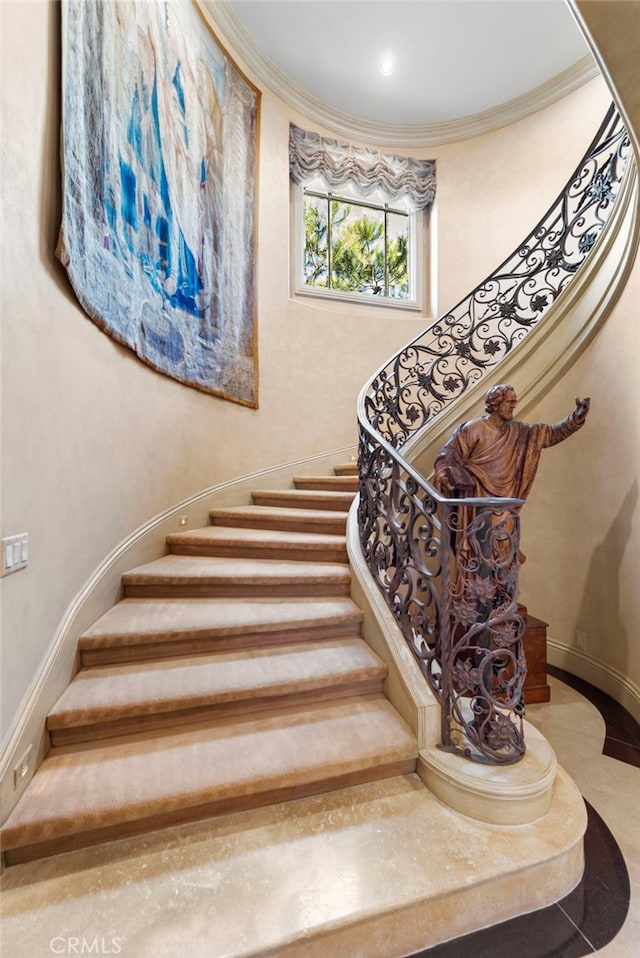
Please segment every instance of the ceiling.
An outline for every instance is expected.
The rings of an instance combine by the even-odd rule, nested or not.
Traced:
[[[235,0],[230,5],[261,54],[287,76],[287,81],[335,111],[373,123],[410,126],[436,124],[476,115],[529,93],[585,58],[589,50],[565,0]],[[386,77],[379,70],[383,57],[392,56],[395,70]]]

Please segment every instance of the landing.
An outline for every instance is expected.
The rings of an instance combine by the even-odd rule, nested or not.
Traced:
[[[15,958],[27,958],[54,953],[68,954],[70,938],[99,954],[119,954],[126,958],[206,958],[279,955],[311,957],[333,955],[394,958],[561,898],[580,880],[585,812],[574,784],[561,771],[549,814],[532,825],[507,828],[484,824],[458,814],[442,805],[413,774],[194,824],[12,867],[3,876],[4,948]]]

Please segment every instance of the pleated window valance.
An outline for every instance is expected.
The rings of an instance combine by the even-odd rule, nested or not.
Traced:
[[[290,175],[294,182],[303,185],[318,175],[322,176],[328,188],[337,189],[351,182],[365,197],[377,189],[382,189],[390,200],[397,201],[405,198],[413,209],[422,209],[433,203],[436,189],[435,166],[434,162],[387,154],[356,147],[323,137],[313,132],[307,131],[290,124],[289,154],[290,158]]]

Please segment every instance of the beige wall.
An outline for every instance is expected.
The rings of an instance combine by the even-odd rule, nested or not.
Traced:
[[[116,544],[146,520],[180,500],[225,479],[356,442],[355,400],[366,375],[424,326],[418,318],[389,318],[388,312],[323,312],[311,306],[297,307],[288,299],[288,115],[273,97],[264,96],[259,219],[259,309],[260,409],[253,410],[208,396],[155,373],[99,331],[78,306],[63,271],[53,256],[60,214],[58,127],[60,121],[58,8],[45,2],[3,2],[2,158],[4,170],[3,221],[3,473],[2,536],[28,531],[32,555],[27,569],[2,579],[2,728],[6,731],[69,603],[91,573]]]
[[[586,84],[576,92],[537,114],[490,134],[439,148],[437,152],[438,165],[439,285],[441,311],[451,308],[496,268],[510,255],[556,199],[594,136],[612,98],[600,78]]]
[[[640,689],[640,375],[640,259],[612,316],[589,348],[558,385],[526,417],[532,421],[556,421],[573,407],[576,396],[590,396],[593,404],[585,428],[562,445],[545,451],[533,491],[522,515],[523,548],[528,558],[522,573],[523,596],[531,612],[549,623],[548,635],[552,640],[574,649],[576,629],[587,634],[587,656],[566,664],[603,688],[607,683],[606,672],[619,673]],[[604,690],[616,695],[614,684]]]
[[[60,214],[58,151],[59,97],[58,7],[44,2],[2,2],[3,196],[2,536],[28,531],[32,542],[29,568],[2,580],[2,727],[6,731],[41,663],[66,608],[89,575],[116,544],[147,519],[197,491],[223,480],[355,442],[355,400],[362,383],[388,356],[422,329],[424,320],[382,309],[330,308],[289,297],[287,140],[289,119],[316,128],[265,91],[263,98],[259,215],[259,317],[260,409],[252,410],[199,393],[155,373],[102,333],[81,311],[53,254]],[[438,276],[441,310],[452,305],[507,255],[554,198],[596,128],[608,98],[600,81],[595,81],[536,116],[476,140],[416,152],[437,160],[438,168]],[[611,524],[628,491],[612,498]],[[594,420],[598,403],[594,387]]]

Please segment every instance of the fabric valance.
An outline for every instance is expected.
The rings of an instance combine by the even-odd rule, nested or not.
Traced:
[[[435,164],[430,161],[392,155],[340,143],[291,124],[289,141],[290,175],[294,182],[303,185],[316,176],[321,175],[329,188],[336,189],[350,182],[365,196],[379,188],[384,190],[391,200],[407,199],[413,208],[422,209],[434,202],[436,187]]]

